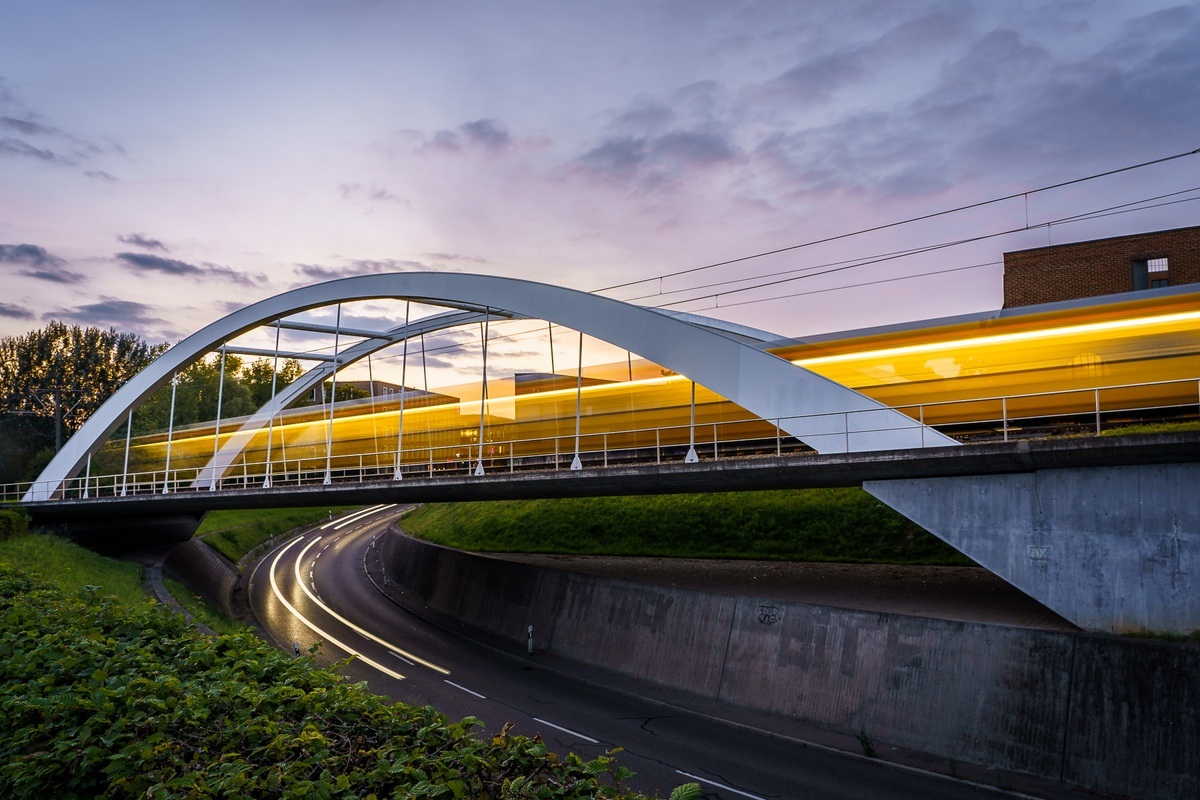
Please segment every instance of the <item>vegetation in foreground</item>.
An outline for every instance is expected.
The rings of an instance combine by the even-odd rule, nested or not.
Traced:
[[[435,504],[423,506],[403,518],[406,531],[430,541],[471,551],[674,557],[949,565],[969,565],[973,562],[862,490],[849,488],[704,494]]]
[[[62,538],[46,534],[32,533],[0,541],[0,564],[13,568],[37,583],[51,586],[67,595],[76,596],[87,586],[103,585],[106,595],[125,606],[134,607],[145,604],[148,600],[142,585],[142,566],[136,563],[105,557]]]
[[[294,528],[310,525],[325,519],[331,514],[337,515],[348,507],[335,506],[330,508],[299,508],[209,511],[195,535],[235,564],[242,556],[278,535]]]
[[[431,709],[394,704],[311,664],[310,658],[294,659],[246,633],[212,639],[199,635],[183,619],[144,599],[134,604],[105,593],[108,589],[61,578],[48,581],[26,568],[33,560],[19,554],[44,551],[52,537],[31,536],[5,542],[0,550],[0,783],[11,798],[73,797],[490,798],[638,798],[618,786],[630,774],[607,756],[586,762],[570,754],[562,762],[538,740],[501,733],[486,739],[472,735],[475,719],[451,722]],[[99,571],[94,579],[128,581],[124,563],[114,572]],[[62,542],[67,560],[80,564],[81,548]],[[696,796],[691,785],[676,796]]]

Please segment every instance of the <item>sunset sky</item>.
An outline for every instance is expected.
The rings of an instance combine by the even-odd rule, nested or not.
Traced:
[[[451,270],[535,279],[591,291],[645,279],[606,295],[708,314],[794,336],[994,309],[1001,305],[1001,257],[1008,250],[1200,223],[1200,155],[821,245],[793,247],[1196,150],[1200,138],[1200,6],[1159,0],[706,2],[408,2],[381,0],[183,0],[176,2],[3,0],[0,14],[0,336],[21,333],[55,319],[134,331],[154,341],[174,341],[238,307],[300,285],[346,275],[399,270]],[[1016,232],[899,259],[883,255],[1007,231]],[[1046,227],[1046,223],[1129,205],[1141,210]],[[784,248],[785,252],[657,280],[660,276]]]

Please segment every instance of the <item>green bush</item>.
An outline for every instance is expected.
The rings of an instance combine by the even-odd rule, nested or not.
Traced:
[[[474,736],[475,718],[452,723],[431,708],[395,704],[312,664],[310,658],[295,659],[247,634],[203,638],[181,619],[148,602],[132,609],[103,596],[94,585],[70,594],[48,587],[19,569],[0,562],[0,784],[9,798],[241,798],[264,797],[295,798],[637,798],[618,787],[630,774],[607,755],[587,762],[571,754],[560,761],[540,740],[500,733],[487,739]]]
[[[0,509],[0,540],[5,540],[28,534],[29,522],[29,517],[25,509],[18,507]]]

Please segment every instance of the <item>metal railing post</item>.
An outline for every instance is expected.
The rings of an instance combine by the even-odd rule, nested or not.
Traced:
[[[1003,441],[1008,442],[1007,397],[1001,397],[1002,422],[1003,436]]]
[[[1101,415],[1100,408],[1099,389],[1094,389],[1095,417],[1096,421],[1095,426],[1095,432],[1098,437],[1101,432]]]

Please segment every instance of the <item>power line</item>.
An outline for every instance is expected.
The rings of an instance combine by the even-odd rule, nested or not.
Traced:
[[[725,291],[659,304],[658,307],[668,307],[706,299],[718,300],[723,296],[736,294],[818,276],[897,259],[916,254],[934,251],[1027,231],[1123,213],[1130,213],[1200,199],[1195,197],[1152,206],[1142,206],[1145,203],[1194,191],[1199,191],[1200,187],[1194,188],[1097,210],[1046,222],[963,239],[935,244],[920,248],[855,261],[851,263],[835,262],[836,266],[821,271],[764,282]],[[777,298],[763,298],[760,302]],[[1135,209],[1129,206],[1141,206]],[[922,277],[918,274],[910,277]],[[738,280],[729,283],[742,282]]]
[[[884,230],[995,204],[1018,198],[1041,193],[1163,163],[1190,156],[1200,154],[1200,147],[1193,150],[1176,154],[1042,187],[919,216],[881,225],[732,259],[596,289],[593,293],[599,293],[667,278],[693,273],[759,258]]]

